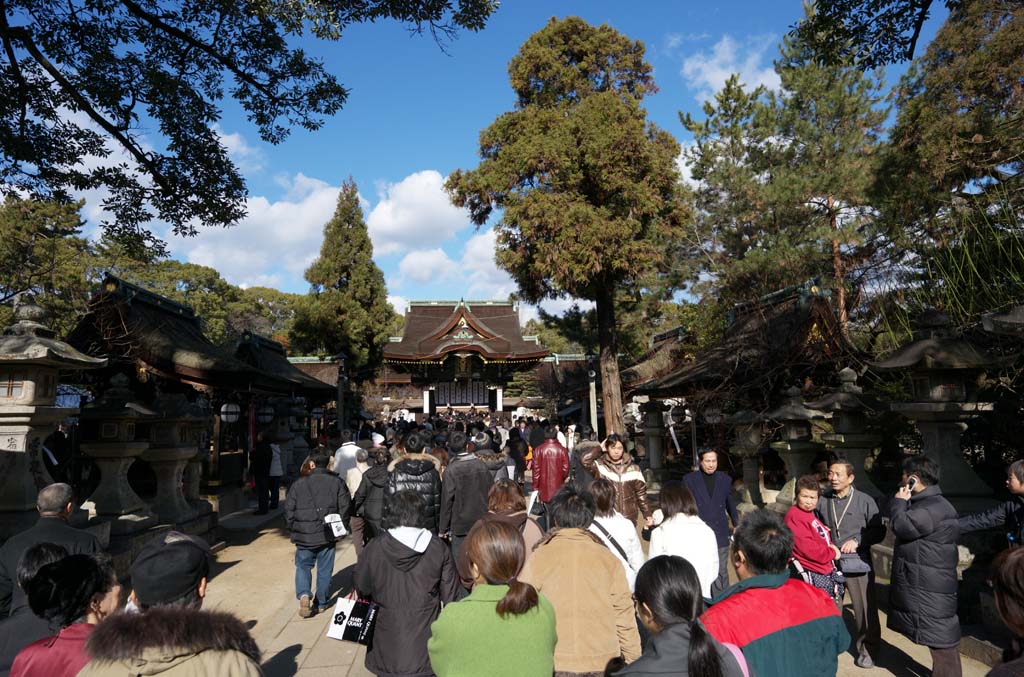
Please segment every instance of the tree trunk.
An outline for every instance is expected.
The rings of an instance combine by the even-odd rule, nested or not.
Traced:
[[[844,337],[849,337],[848,318],[843,264],[839,240],[836,236],[832,241],[832,259],[836,293],[836,299],[840,329]],[[838,230],[838,221],[834,206],[834,197],[830,194],[827,201],[831,229],[835,234]]]
[[[596,300],[600,362],[601,386],[606,436],[613,432],[621,434],[625,433],[622,410],[621,383],[618,364],[614,296],[614,286],[610,284],[602,284],[599,288]]]

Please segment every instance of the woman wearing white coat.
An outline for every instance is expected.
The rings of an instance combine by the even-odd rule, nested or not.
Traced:
[[[600,539],[622,564],[630,591],[634,589],[635,578],[644,561],[644,557],[635,524],[619,513],[615,511],[616,488],[612,482],[602,477],[593,481],[588,488],[595,501],[596,512],[589,531]]]
[[[711,598],[711,586],[718,576],[719,561],[717,541],[714,531],[699,518],[697,504],[690,490],[681,481],[670,481],[663,485],[660,495],[660,511],[664,517],[661,523],[652,530],[648,559],[661,555],[676,555],[688,560],[697,572],[703,596]]]

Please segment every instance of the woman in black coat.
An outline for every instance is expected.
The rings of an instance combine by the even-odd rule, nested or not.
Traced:
[[[439,459],[429,454],[422,453],[426,440],[424,435],[413,433],[405,439],[405,453],[390,462],[387,468],[388,474],[385,489],[385,509],[387,505],[387,499],[400,491],[413,490],[423,498],[425,507],[423,527],[436,534],[440,514],[441,492],[441,463]],[[384,529],[392,526],[389,517],[385,512],[384,521]]]
[[[461,587],[449,547],[421,526],[425,505],[421,495],[407,489],[388,498],[388,515],[394,526],[367,545],[355,574],[355,585],[360,594],[377,603],[380,607],[375,625],[372,646],[367,651],[365,665],[370,672],[379,675],[429,676],[434,674],[431,668],[427,646],[431,625],[439,616],[442,603],[457,601]]]
[[[942,495],[938,485],[939,469],[936,463],[924,455],[909,457],[904,464],[903,485],[892,502],[890,527],[895,537],[891,582],[888,627],[931,649],[935,676],[958,674],[959,658],[958,649],[961,633],[957,610],[957,574],[959,529],[956,510]],[[946,662],[955,663],[957,667],[945,666]]]
[[[367,542],[382,532],[382,525],[384,510],[385,487],[388,479],[387,464],[388,458],[387,451],[381,448],[370,449],[369,458],[371,465],[363,475],[359,486],[352,500],[352,514],[363,518],[365,522],[364,531],[364,538]]]

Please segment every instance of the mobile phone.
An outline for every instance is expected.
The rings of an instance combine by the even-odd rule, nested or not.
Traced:
[[[906,486],[907,486],[908,490],[912,491],[915,487],[917,483],[917,478],[915,477],[911,477],[908,482]]]

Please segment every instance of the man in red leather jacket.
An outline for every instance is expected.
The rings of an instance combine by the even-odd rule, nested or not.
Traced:
[[[548,426],[544,431],[545,440],[533,450],[532,488],[538,491],[538,500],[546,505],[569,477],[570,461],[567,449],[557,441],[557,429],[553,426]]]

